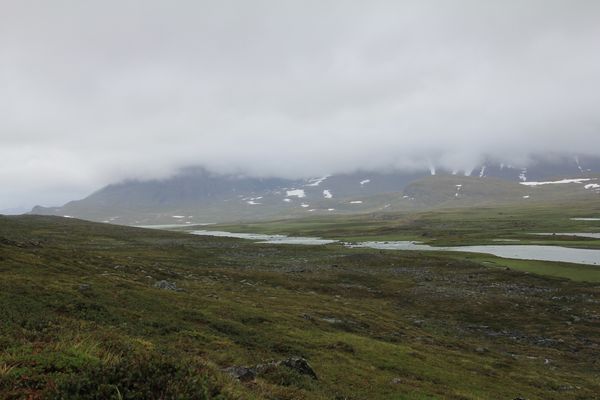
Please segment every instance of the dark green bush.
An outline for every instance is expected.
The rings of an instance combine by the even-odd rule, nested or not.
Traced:
[[[71,375],[58,381],[55,388],[51,390],[48,398],[58,400],[76,399],[81,400],[103,400],[107,399],[124,400],[163,400],[188,399],[193,400],[224,399],[217,384],[210,378],[210,374],[206,369],[162,356],[155,355],[125,359],[113,365],[107,365],[87,368],[76,375]]]

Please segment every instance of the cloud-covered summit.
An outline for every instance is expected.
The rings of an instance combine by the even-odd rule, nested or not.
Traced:
[[[360,169],[410,168],[432,164],[466,170],[486,156],[525,163],[529,155],[562,152],[600,154],[600,50],[600,2],[590,1],[368,1],[230,1],[208,2],[201,1],[107,0],[102,2],[9,0],[0,3],[0,184],[3,189],[0,208],[63,201],[80,196],[104,184],[126,178],[165,176],[182,167],[199,164],[217,171],[296,177]]]

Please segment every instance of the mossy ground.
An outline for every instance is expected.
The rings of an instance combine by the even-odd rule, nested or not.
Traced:
[[[105,225],[54,217],[0,217],[0,399],[68,398],[389,399],[594,399],[600,392],[600,289],[596,284],[542,276],[486,266],[482,260],[416,252],[393,252],[326,246],[259,245],[247,241]],[[234,381],[220,370],[233,365],[251,365],[292,356],[305,356],[319,376],[317,381],[283,370],[245,384]],[[183,291],[166,291],[153,286],[162,279],[176,283]]]

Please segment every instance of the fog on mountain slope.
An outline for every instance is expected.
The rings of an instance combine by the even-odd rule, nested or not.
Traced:
[[[528,168],[517,168],[507,165],[490,163],[478,167],[476,175],[463,171],[448,171],[437,167],[435,173],[427,169],[409,173],[398,171],[384,173],[375,171],[360,171],[350,174],[329,175],[308,179],[269,179],[211,173],[203,169],[188,169],[173,178],[162,180],[128,181],[110,185],[81,200],[70,202],[61,207],[35,207],[31,213],[76,217],[111,223],[140,225],[177,223],[184,224],[295,217],[314,215],[335,215],[374,212],[409,211],[429,209],[470,207],[474,206],[544,204],[568,200],[595,201],[600,194],[600,158],[593,159],[568,157],[559,162],[538,164]]]

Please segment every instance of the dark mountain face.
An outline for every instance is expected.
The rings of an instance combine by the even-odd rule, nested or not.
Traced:
[[[213,222],[345,213],[409,210],[440,207],[457,207],[496,202],[508,203],[526,200],[537,201],[575,195],[597,195],[597,188],[593,187],[594,173],[600,173],[600,159],[587,157],[563,157],[552,160],[541,159],[526,168],[490,162],[469,171],[424,170],[407,172],[370,172],[364,171],[300,180],[276,178],[259,178],[214,174],[200,168],[190,168],[171,178],[163,180],[129,181],[109,185],[84,199],[70,202],[61,207],[47,208],[35,207],[31,213],[68,216],[120,224],[191,223]],[[571,184],[568,188],[564,185],[522,185],[523,182],[541,181],[556,178],[582,178],[590,180]]]

